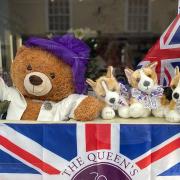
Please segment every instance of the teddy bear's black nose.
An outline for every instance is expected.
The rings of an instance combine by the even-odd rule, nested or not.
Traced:
[[[33,75],[29,77],[29,80],[32,85],[37,85],[35,86],[40,85],[41,85],[43,81],[39,76]]]

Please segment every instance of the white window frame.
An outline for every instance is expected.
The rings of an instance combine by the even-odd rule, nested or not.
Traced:
[[[124,18],[124,31],[128,33],[135,33],[146,32],[150,32],[151,28],[151,2],[152,1],[148,0],[148,15],[147,13],[148,19],[147,30],[141,30],[143,29],[132,31],[134,30],[129,30],[128,27],[128,12],[129,6],[128,8],[129,4],[129,0],[124,0],[125,11],[124,15],[125,13]]]

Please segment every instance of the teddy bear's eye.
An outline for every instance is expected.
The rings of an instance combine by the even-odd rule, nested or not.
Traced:
[[[50,76],[53,80],[55,77],[55,73],[50,73]]]
[[[30,70],[28,71],[32,70],[32,66],[30,64],[27,66],[27,70]]]

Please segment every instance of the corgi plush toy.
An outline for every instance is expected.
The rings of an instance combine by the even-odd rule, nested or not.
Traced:
[[[166,112],[168,112],[165,115],[167,121],[172,122],[176,122],[174,123],[180,122],[180,76],[179,67],[176,67],[175,70],[175,75],[173,79],[171,81],[170,86],[172,90],[172,100],[171,100]]]
[[[161,106],[161,100],[163,93],[163,88],[161,88],[158,84],[157,75],[155,71],[156,65],[157,67],[157,62],[154,62],[140,69],[134,71],[128,68],[125,69],[125,73],[129,83],[132,87],[131,91],[131,95],[129,111],[129,116],[135,118],[144,117],[148,117],[151,113],[152,110],[156,117],[157,116],[162,113]]]
[[[89,79],[88,78],[86,82],[90,85],[98,98],[104,102],[104,108],[101,115],[103,119],[109,120],[114,118],[115,116],[115,111],[118,111],[118,114],[120,117],[127,118],[129,117],[129,112],[128,99],[127,99],[123,96],[125,93],[125,89],[122,88],[124,88],[123,85],[119,84],[113,74],[113,67],[111,66],[109,66],[107,72],[108,73],[104,76],[102,76],[95,81]],[[123,89],[123,93],[122,91]]]

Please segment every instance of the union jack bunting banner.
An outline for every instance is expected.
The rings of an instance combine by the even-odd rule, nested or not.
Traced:
[[[145,125],[95,124],[85,124],[81,123],[79,124],[0,124],[0,180],[180,180],[180,125]]]
[[[152,48],[149,50],[144,59],[138,66],[139,67],[145,66],[151,62],[153,62],[157,61],[158,65],[156,69],[158,76],[160,85],[167,86],[169,85],[171,80],[174,75],[174,69],[176,66],[180,66],[180,14],[178,14],[174,21],[171,24]]]

